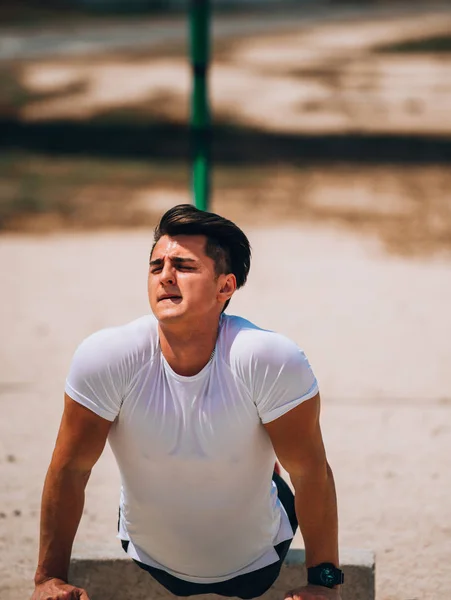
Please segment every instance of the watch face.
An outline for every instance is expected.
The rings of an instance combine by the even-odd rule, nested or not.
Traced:
[[[326,586],[334,586],[335,584],[335,576],[333,570],[330,568],[326,567],[321,570],[320,577],[321,582]]]

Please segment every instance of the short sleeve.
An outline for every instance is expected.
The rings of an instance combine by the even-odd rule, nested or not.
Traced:
[[[127,365],[120,353],[120,346],[117,342],[117,333],[112,329],[107,329],[98,332],[85,339],[77,349],[73,357],[67,377],[65,386],[65,390],[68,396],[77,402],[91,410],[98,415],[110,421],[114,421],[120,410],[128,380]]]
[[[262,423],[268,423],[280,417],[301,403],[315,396],[318,392],[318,384],[309,362],[304,352],[295,343],[281,335],[271,332],[266,332],[265,338],[259,349],[255,350],[252,373],[252,388],[255,403]]]

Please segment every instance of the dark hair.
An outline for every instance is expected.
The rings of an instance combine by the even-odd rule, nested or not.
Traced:
[[[171,237],[179,235],[204,235],[206,239],[205,254],[214,260],[216,275],[232,273],[236,276],[237,288],[242,287],[246,281],[250,267],[251,253],[250,243],[242,230],[231,221],[214,213],[202,211],[189,204],[180,204],[166,211],[154,231],[154,243],[151,254],[155,245],[162,236],[167,235]],[[223,310],[228,306],[230,299],[225,304]]]

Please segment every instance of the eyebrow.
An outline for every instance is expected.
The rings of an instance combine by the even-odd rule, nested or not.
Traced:
[[[183,264],[184,263],[195,263],[199,262],[194,259],[190,258],[179,257],[175,256],[170,258],[170,261],[173,263]],[[149,266],[159,266],[163,264],[163,259],[155,259],[149,262]]]

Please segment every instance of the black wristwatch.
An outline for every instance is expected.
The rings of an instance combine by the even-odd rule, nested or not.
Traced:
[[[308,584],[317,585],[333,588],[334,586],[343,584],[344,580],[344,572],[337,568],[331,563],[322,563],[318,565],[307,569],[308,573]]]

